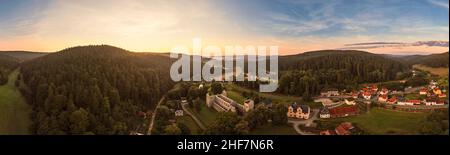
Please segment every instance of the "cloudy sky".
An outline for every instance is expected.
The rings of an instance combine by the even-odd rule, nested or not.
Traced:
[[[360,48],[347,45],[387,42],[402,43],[402,46],[378,46],[364,47],[360,49],[377,53],[405,54],[410,53],[438,53],[448,51],[449,25],[449,0],[266,0],[109,0],[0,0],[0,50],[10,50],[57,51],[71,46],[97,44],[108,44],[134,51],[161,52],[168,52],[176,45],[184,45],[191,46],[193,38],[201,38],[204,45],[215,45],[219,46],[234,45],[278,45],[281,54],[293,54],[312,50],[333,49]],[[447,44],[417,44],[418,41],[443,41]]]

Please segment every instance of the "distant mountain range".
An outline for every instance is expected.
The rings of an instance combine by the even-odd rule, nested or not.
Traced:
[[[39,52],[23,51],[0,51],[0,54],[7,55],[15,58],[19,60],[20,61],[24,61],[33,59],[47,54],[49,53]]]

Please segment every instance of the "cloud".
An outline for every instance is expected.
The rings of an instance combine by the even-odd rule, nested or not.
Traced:
[[[449,1],[447,0],[428,0],[428,2],[432,4],[440,7],[445,8],[448,10],[449,8]]]

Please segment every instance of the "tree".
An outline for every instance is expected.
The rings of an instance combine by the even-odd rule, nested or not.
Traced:
[[[82,108],[80,108],[80,109],[72,113],[69,119],[70,123],[70,133],[75,134],[82,134],[87,131],[87,126],[88,128],[89,124],[88,112]]]
[[[275,104],[272,111],[272,124],[275,125],[283,125],[287,124],[288,120],[287,113],[287,107],[286,107],[282,104]]]
[[[166,135],[180,135],[182,134],[182,130],[175,124],[171,124],[173,125],[169,125],[165,127],[164,132]]]
[[[211,90],[214,95],[217,94],[221,94],[224,89],[221,83],[217,82],[213,82],[211,85]]]
[[[183,123],[177,123],[178,128],[181,130],[181,135],[191,135],[191,131],[189,127]]]
[[[236,124],[240,122],[241,121],[239,117],[236,113],[230,112],[222,112],[220,113],[219,113],[215,121],[210,125],[207,128],[204,132],[205,134],[214,135],[232,135],[237,134],[236,128]]]
[[[249,129],[248,123],[247,121],[241,120],[237,125],[236,123],[235,129],[237,134],[242,135],[248,134],[250,131],[250,127]]]

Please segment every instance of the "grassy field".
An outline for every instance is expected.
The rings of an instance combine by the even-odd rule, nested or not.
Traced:
[[[278,103],[289,103],[302,101],[300,97],[290,96],[280,94],[268,93],[263,93],[245,88],[233,84],[229,84],[226,86],[227,90],[231,90],[240,94],[240,93],[245,92],[249,93],[252,92],[264,98],[271,99],[273,102]]]
[[[368,113],[357,116],[335,119],[329,119],[323,121],[330,121],[343,122],[343,121],[355,123],[358,126],[370,134],[380,135],[381,134],[405,134],[409,135],[414,134],[418,134],[418,130],[419,130],[421,126],[421,122],[426,118],[427,113],[410,113],[406,112],[394,111],[378,108],[374,108]]]
[[[228,97],[233,100],[240,104],[243,104],[246,99],[246,98],[242,96],[239,92],[231,90],[229,91],[227,91],[227,97]]]
[[[201,131],[201,130],[197,125],[193,119],[189,116],[185,116],[187,115],[181,117],[177,117],[177,122],[182,123],[189,127],[190,131],[191,129],[191,134],[194,135],[199,135]]]
[[[18,73],[18,69],[9,75],[9,79],[7,84],[0,86],[0,135],[16,135],[29,134],[29,126],[31,123],[29,116],[31,109],[22,96],[17,88],[14,84],[17,79]]]
[[[268,125],[262,126],[257,128],[250,132],[250,135],[296,135],[298,134],[293,127],[288,125],[282,126],[273,126],[269,124]]]
[[[449,68],[439,67],[441,68],[436,68],[420,65],[414,65],[413,68],[421,70],[430,72],[432,74],[440,76],[448,76],[449,74]]]
[[[198,110],[191,108],[187,108],[201,121],[202,121],[205,126],[207,126],[213,122],[214,122],[218,114],[218,112],[217,112],[212,108],[207,107],[206,104],[200,104],[201,106],[200,111],[196,111]]]

